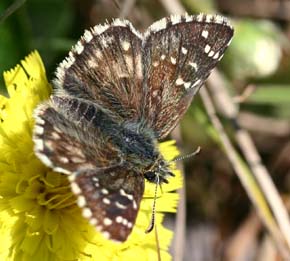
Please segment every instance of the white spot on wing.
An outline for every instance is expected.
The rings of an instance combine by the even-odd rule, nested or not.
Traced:
[[[211,50],[211,47],[207,44],[204,49],[204,52],[207,53]]]
[[[137,205],[135,200],[133,200],[133,208],[136,209],[137,209]]]
[[[60,139],[60,135],[55,131],[54,130],[51,134],[52,136],[55,140],[59,140]]]
[[[198,68],[196,63],[194,62],[189,62],[189,65],[195,69],[196,72]]]
[[[111,219],[107,218],[104,218],[103,222],[105,226],[108,226],[112,224],[113,223]]]
[[[86,201],[84,196],[79,196],[77,199],[77,205],[82,208],[83,207],[86,205]]]
[[[128,51],[130,47],[130,43],[126,41],[122,41],[121,43],[123,50]]]
[[[128,228],[132,228],[133,224],[130,222],[128,222],[127,226]]]
[[[118,208],[122,209],[126,209],[127,207],[124,205],[123,205],[120,203],[116,201],[115,203]]]
[[[83,163],[84,162],[84,158],[82,158],[78,156],[75,156],[70,158],[73,163]]]
[[[189,52],[188,51],[186,48],[182,47],[181,50],[184,55],[185,55]]]
[[[115,219],[115,220],[117,223],[121,223],[123,220],[123,219],[121,216],[117,216]]]
[[[53,169],[54,171],[66,174],[71,174],[71,172],[63,168],[59,167],[54,167]]]
[[[129,194],[128,194],[122,189],[120,189],[120,193],[121,195],[126,197],[130,200],[133,200],[133,195]]]
[[[85,218],[88,218],[92,217],[92,211],[88,208],[83,208],[82,213]]]
[[[185,82],[184,85],[185,89],[186,89],[190,88],[191,84],[191,82]]]
[[[164,60],[166,56],[163,54],[161,56],[161,60]]]
[[[153,67],[156,67],[160,64],[158,63],[160,62],[156,61],[154,62],[153,63]]]
[[[91,32],[92,31],[85,30],[84,37],[83,35],[84,40],[88,43],[92,40],[93,36]]]
[[[209,32],[207,30],[203,30],[201,36],[206,39],[207,39]]]
[[[175,83],[177,84],[175,85],[179,85],[177,86],[184,84],[184,82],[182,78],[178,78]]]
[[[104,204],[110,205],[109,204],[112,202],[107,198],[103,198],[103,200],[102,200]]]
[[[95,226],[98,222],[96,218],[93,218],[89,219],[90,224]]]
[[[171,63],[175,65],[176,63],[176,59],[174,57],[170,57]]]
[[[103,235],[106,239],[110,239],[110,233],[106,231],[105,231],[101,233],[103,234]]]
[[[69,161],[67,157],[63,156],[60,156],[58,157],[61,162],[64,163],[68,163]]]
[[[101,191],[102,194],[108,194],[110,192],[106,189],[104,187]]]
[[[213,59],[218,59],[219,57],[219,52],[215,52],[217,53],[213,56]]]
[[[72,182],[71,185],[72,190],[74,194],[79,195],[77,194],[81,194],[81,190],[77,184],[78,183]]]
[[[208,54],[208,57],[212,57],[214,55],[214,51],[211,50]]]
[[[152,94],[153,97],[156,97],[158,95],[158,91],[156,90],[154,90]]]

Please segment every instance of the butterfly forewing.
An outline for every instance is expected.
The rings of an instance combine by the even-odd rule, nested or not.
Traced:
[[[139,208],[144,189],[144,179],[142,175],[132,170],[129,170],[121,166],[121,167],[109,169],[104,171],[88,170],[83,170],[78,172],[73,176],[71,177],[73,190],[78,196],[78,204],[83,210],[83,215],[88,218],[91,224],[104,234],[104,236],[113,240],[122,242],[126,240],[130,233],[134,225]]]
[[[143,101],[144,114],[143,117],[150,127],[154,129],[158,138],[164,138],[176,125],[189,106],[192,98],[221,58],[233,35],[233,30],[224,18],[217,16],[199,15],[201,16],[173,16],[169,18],[165,18],[153,24],[145,34],[142,52],[144,76],[143,86],[145,99]]]
[[[137,32],[128,21],[115,20],[112,25],[95,26],[91,31],[86,31],[83,37],[71,51],[69,57],[61,64],[57,70],[57,78],[56,83],[58,87],[58,92],[64,91],[72,96],[86,99],[97,103],[105,108],[113,110],[115,114],[120,116],[121,120],[128,119],[137,119],[140,114],[141,109],[140,105],[142,96],[142,88],[141,84],[142,78],[141,55],[141,40]]]

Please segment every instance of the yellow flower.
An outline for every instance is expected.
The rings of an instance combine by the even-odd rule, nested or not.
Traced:
[[[134,260],[157,260],[157,245],[154,231],[148,234],[143,233],[150,222],[154,185],[146,182],[145,191],[134,229],[128,240],[122,244],[118,244],[105,239],[81,215],[81,210],[76,206],[76,197],[72,194],[67,176],[53,171],[41,163],[34,154],[32,137],[33,123],[33,110],[38,104],[48,98],[52,89],[47,81],[43,64],[38,53],[34,52],[13,69],[3,74],[9,97],[0,96],[0,230],[0,260],[25,260],[29,261],[40,260],[44,261],[61,260]],[[179,172],[174,170],[176,177],[169,179],[170,183],[162,187],[162,193],[158,191],[156,224],[159,242],[160,252],[162,260],[170,260],[168,248],[173,234],[162,225],[163,212],[175,212],[178,199],[178,195],[174,191],[182,186],[182,180]],[[167,160],[173,159],[178,153],[173,140],[160,144],[160,149]]]

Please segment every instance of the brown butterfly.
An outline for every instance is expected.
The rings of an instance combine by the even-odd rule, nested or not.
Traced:
[[[50,100],[37,108],[35,112],[36,123],[34,131],[35,153],[44,163],[55,170],[69,175],[73,192],[78,196],[78,204],[83,210],[83,215],[100,231],[109,239],[124,242],[131,232],[134,225],[144,190],[144,178],[158,184],[167,183],[170,175],[169,163],[165,161],[158,149],[157,143],[174,128],[188,108],[192,99],[223,55],[233,36],[233,29],[224,17],[201,14],[197,16],[177,15],[161,19],[150,26],[145,33],[141,34],[126,20],[116,20],[110,24],[98,25],[83,34],[84,35],[57,69],[54,84],[55,90]]]

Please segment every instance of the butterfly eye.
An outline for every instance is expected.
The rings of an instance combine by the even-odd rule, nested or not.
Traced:
[[[164,167],[165,166],[165,162],[163,161],[162,160],[159,164],[160,167]]]
[[[149,182],[155,183],[156,179],[156,175],[155,172],[151,171],[149,171],[145,173],[144,176]]]

